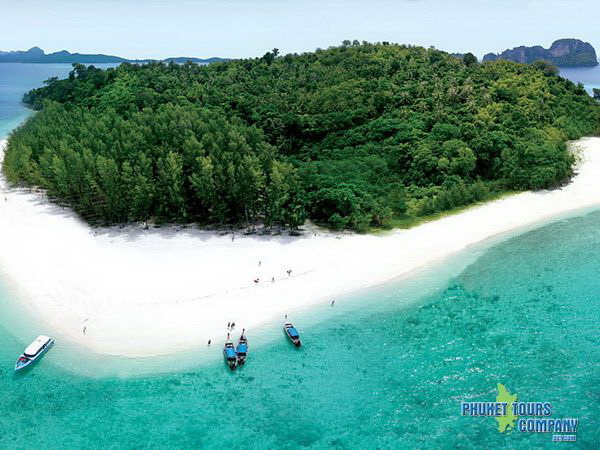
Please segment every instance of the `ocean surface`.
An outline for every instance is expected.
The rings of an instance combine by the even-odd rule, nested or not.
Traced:
[[[172,364],[112,358],[101,361],[83,358],[78,362],[61,356],[68,351],[58,343],[37,365],[24,374],[13,374],[13,364],[25,345],[36,336],[38,324],[22,314],[8,283],[0,284],[0,448],[231,448],[235,449],[306,448],[543,448],[555,446],[549,433],[500,432],[492,417],[461,417],[461,401],[495,401],[499,382],[521,401],[551,401],[553,418],[579,418],[577,442],[561,444],[577,448],[599,448],[600,438],[600,211],[588,211],[575,217],[559,219],[542,227],[481,244],[404,280],[337,300],[333,308],[327,305],[294,315],[305,345],[301,351],[291,347],[284,337],[279,322],[266,327],[257,336],[249,335],[251,351],[247,366],[230,374],[220,359],[220,346],[214,345],[215,360],[195,362],[193,351],[170,360]],[[29,113],[17,103],[23,91],[51,76],[69,73],[69,66],[0,65],[0,130],[8,131]]]
[[[48,79],[55,76],[61,78],[66,78],[73,67],[69,64],[32,64],[2,63],[0,66],[0,139],[5,138],[8,133],[22,122],[31,112],[21,104],[22,95],[31,89],[43,86],[43,82]],[[95,64],[96,67],[103,68],[114,67],[114,64]]]
[[[592,68],[564,68],[560,69],[560,75],[576,83],[582,83],[590,94],[593,94],[593,88],[600,89],[600,65]]]

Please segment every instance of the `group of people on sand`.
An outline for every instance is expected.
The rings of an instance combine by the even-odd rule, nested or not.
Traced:
[[[233,331],[235,327],[235,322],[228,322],[227,326],[227,330],[229,331]],[[212,341],[210,338],[207,343],[208,346],[210,346]]]
[[[258,278],[253,279],[253,281],[255,284],[259,284],[260,282],[260,277],[256,277]],[[288,269],[286,272],[289,278],[290,276],[291,278],[292,270],[292,269]],[[262,262],[260,259],[258,262],[258,267],[261,267],[262,263]],[[274,281],[275,283],[275,279],[274,275],[271,279],[272,284]]]

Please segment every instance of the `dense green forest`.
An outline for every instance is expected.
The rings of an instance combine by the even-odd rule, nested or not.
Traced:
[[[54,200],[72,207],[92,224],[109,224],[152,220],[158,223],[196,223],[204,225],[275,224],[297,227],[307,219],[336,228],[349,228],[362,231],[389,224],[394,218],[423,216],[479,201],[503,191],[548,188],[563,184],[571,174],[572,159],[564,142],[599,131],[600,108],[582,87],[557,76],[554,68],[543,63],[529,66],[503,61],[480,64],[470,54],[460,60],[436,49],[345,41],[340,47],[297,55],[279,55],[276,49],[260,58],[215,63],[207,66],[154,63],[139,65],[125,64],[107,71],[75,64],[68,80],[48,79],[46,86],[27,93],[23,100],[39,112],[11,135],[4,163],[5,174],[12,183],[45,188]]]

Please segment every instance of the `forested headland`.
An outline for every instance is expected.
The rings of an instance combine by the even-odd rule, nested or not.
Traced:
[[[362,231],[387,225],[395,218],[425,216],[482,200],[504,191],[557,187],[571,177],[573,160],[565,141],[598,132],[600,121],[600,107],[580,86],[557,76],[555,68],[545,63],[528,66],[506,61],[479,64],[471,54],[459,59],[438,50],[390,44],[353,43],[326,50],[281,56],[276,49],[259,58],[214,63],[208,66],[153,63],[138,65],[126,63],[115,69],[102,70],[77,64],[67,80],[49,79],[44,87],[27,93],[23,101],[40,111],[11,135],[2,170],[12,184],[43,187],[54,201],[68,205],[92,224],[115,224],[149,220],[159,223],[191,223],[220,226],[256,223],[297,227],[308,218],[321,225]]]

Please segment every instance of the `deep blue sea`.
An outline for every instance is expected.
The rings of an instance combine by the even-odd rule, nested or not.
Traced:
[[[36,334],[35,323],[22,314],[6,283],[0,285],[0,448],[197,448],[267,449],[330,448],[351,449],[398,448],[600,448],[600,211],[589,211],[526,231],[481,244],[401,281],[336,300],[335,307],[324,306],[297,314],[295,321],[303,336],[304,350],[297,351],[286,342],[277,323],[250,342],[251,352],[247,366],[233,374],[227,371],[217,353],[213,362],[194,362],[193,352],[180,356],[187,361],[180,370],[151,361],[84,359],[66,364],[60,342],[27,374],[15,375],[12,368],[17,355]],[[461,401],[495,401],[499,382],[520,400],[552,402],[552,418],[578,418],[577,443],[553,443],[551,433],[500,432],[493,417],[461,417]],[[68,74],[68,65],[0,65],[0,130],[8,131],[29,113],[17,103],[23,92],[51,76]]]

